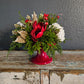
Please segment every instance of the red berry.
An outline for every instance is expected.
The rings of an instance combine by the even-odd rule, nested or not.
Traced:
[[[57,14],[57,19],[59,19],[60,18]]]
[[[54,43],[52,44],[56,45],[56,43]]]
[[[46,20],[48,20],[48,18],[46,17],[43,18]]]
[[[44,13],[44,17],[49,17],[47,16],[49,15]]]
[[[28,23],[29,20],[25,20],[25,23]]]
[[[45,25],[48,25],[48,22],[45,22]]]

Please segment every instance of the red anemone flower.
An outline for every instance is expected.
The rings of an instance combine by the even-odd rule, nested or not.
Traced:
[[[43,35],[43,33],[46,29],[46,25],[42,23],[37,23],[37,22],[36,20],[33,24],[33,30],[31,32],[32,39],[33,41],[37,41],[37,39],[42,37]]]

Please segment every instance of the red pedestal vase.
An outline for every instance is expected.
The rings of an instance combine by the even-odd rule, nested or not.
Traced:
[[[50,59],[46,52],[45,53],[43,49],[41,49],[40,51],[40,55],[38,52],[36,56],[31,58],[31,62],[33,62],[35,64],[41,65],[45,65],[51,63],[52,61],[52,56]]]

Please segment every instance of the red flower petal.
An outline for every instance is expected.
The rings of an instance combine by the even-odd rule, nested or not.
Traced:
[[[43,33],[44,32],[39,32],[36,37],[38,38],[42,37]]]
[[[41,24],[39,22],[37,25],[37,28],[41,29]]]
[[[44,31],[46,30],[47,26],[43,23],[42,22],[38,23],[37,22],[36,20],[33,24],[33,31],[32,29],[31,34],[33,41],[34,41],[41,37],[42,37]]]
[[[31,39],[35,42],[37,42],[37,40],[33,38]]]
[[[32,30],[31,32],[31,36],[36,39],[35,32],[35,30]]]
[[[41,32],[44,32],[45,31],[44,27],[42,27]]]
[[[37,21],[34,21],[33,26],[33,28],[37,29]]]

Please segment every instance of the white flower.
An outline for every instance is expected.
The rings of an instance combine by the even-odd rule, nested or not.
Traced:
[[[43,15],[44,14],[40,13],[40,17],[43,17]]]
[[[63,29],[60,29],[60,31],[57,35],[60,40],[60,41],[64,41],[65,39],[65,33]]]
[[[17,21],[18,26],[19,24],[21,28],[23,26],[25,25],[19,21],[18,23]]]
[[[59,33],[57,35],[60,40],[60,41],[64,41],[65,39],[65,33],[63,27],[61,26],[57,23],[54,23],[52,24],[54,28],[59,29]]]
[[[26,19],[30,19],[29,20],[32,18],[28,15],[27,14]]]

